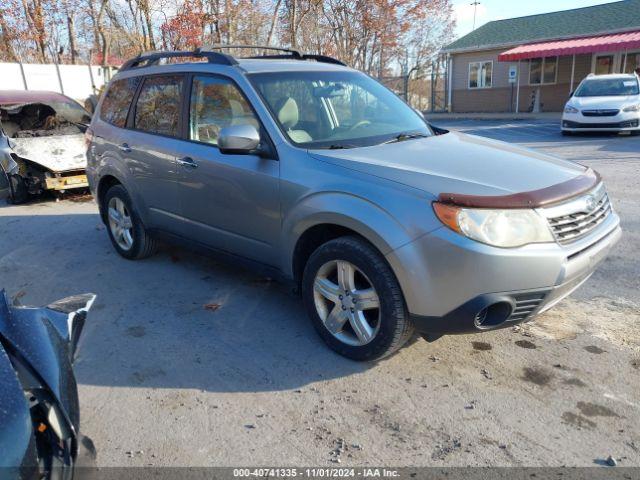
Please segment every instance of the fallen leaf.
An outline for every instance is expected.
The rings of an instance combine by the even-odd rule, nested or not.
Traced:
[[[13,305],[18,305],[20,304],[19,299],[25,296],[26,295],[26,291],[24,290],[20,290],[12,297],[12,301]]]
[[[203,307],[205,310],[216,311],[221,307],[221,304],[217,303],[207,303],[209,304],[205,304]]]

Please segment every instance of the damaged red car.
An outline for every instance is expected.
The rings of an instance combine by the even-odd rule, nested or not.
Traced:
[[[24,202],[34,195],[39,195],[46,191],[50,191],[56,194],[63,193],[68,190],[87,187],[84,134],[92,116],[80,105],[69,97],[55,92],[41,91],[0,91],[0,196],[8,197],[14,203]]]

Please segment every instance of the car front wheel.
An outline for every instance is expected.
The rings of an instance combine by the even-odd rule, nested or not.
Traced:
[[[357,237],[348,236],[332,240],[322,245],[312,254],[305,267],[302,283],[302,293],[306,309],[317,331],[331,349],[342,355],[355,360],[368,361],[380,359],[391,354],[404,345],[414,332],[400,287],[394,274],[382,255],[366,241]]]
[[[121,185],[113,185],[104,196],[102,208],[105,215],[107,228],[111,242],[118,253],[128,259],[140,259],[148,257],[156,251],[156,242],[145,229],[139,217],[125,188]]]

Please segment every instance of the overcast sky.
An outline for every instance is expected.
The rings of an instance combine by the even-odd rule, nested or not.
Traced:
[[[476,28],[490,21],[570,9],[602,4],[611,3],[616,0],[537,0],[533,1],[527,0],[477,0],[481,3],[477,6],[476,19]],[[475,0],[453,0],[457,20],[456,39],[472,31],[473,23],[474,7],[470,4]]]

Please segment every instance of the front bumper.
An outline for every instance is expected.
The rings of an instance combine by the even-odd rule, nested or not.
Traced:
[[[561,120],[561,129],[564,131],[578,132],[583,131],[595,131],[608,132],[631,131],[640,130],[640,114],[637,112],[620,112],[616,115],[612,116],[586,116],[581,113],[571,114],[564,113]]]
[[[75,174],[77,175],[58,176],[45,179],[45,185],[47,190],[54,190],[58,191],[79,188],[85,188],[89,186],[86,174]]]
[[[529,319],[554,305],[585,282],[621,236],[618,216],[613,212],[601,225],[587,236],[569,245],[561,245],[554,243],[532,245],[511,249],[496,248],[470,240],[444,227],[388,254],[387,258],[393,269],[403,290],[409,312],[418,331],[433,334],[468,333],[510,326]]]

